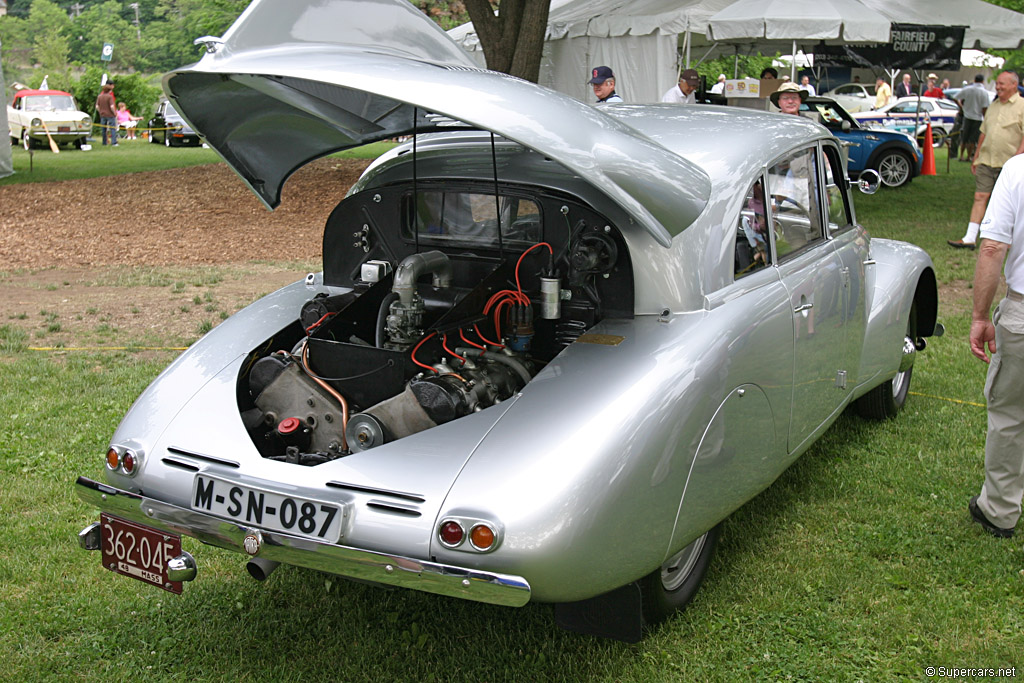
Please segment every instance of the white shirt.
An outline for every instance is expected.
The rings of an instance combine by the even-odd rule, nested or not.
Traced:
[[[1024,155],[1017,155],[1010,158],[1003,166],[991,195],[985,215],[981,224],[980,237],[993,240],[1010,245],[1005,265],[1004,273],[1008,286],[1015,291],[1024,293]]]
[[[695,103],[696,90],[692,91],[689,95],[684,95],[678,85],[675,85],[664,94],[661,100],[663,102],[670,103],[693,104]]]
[[[720,81],[711,87],[710,92],[718,94],[722,94],[724,91],[725,83],[724,81]]]
[[[814,86],[810,84],[804,84],[800,83],[799,88],[807,91],[809,96],[816,96],[816,90]]]

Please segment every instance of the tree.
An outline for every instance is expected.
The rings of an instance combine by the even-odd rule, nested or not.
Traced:
[[[479,39],[489,69],[505,73],[534,82],[538,81],[543,45],[551,0],[503,0],[499,6],[496,0],[465,0],[465,4]]]

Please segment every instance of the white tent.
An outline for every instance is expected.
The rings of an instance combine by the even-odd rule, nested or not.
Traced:
[[[6,142],[0,144],[0,179],[13,174],[12,154],[8,136],[4,136]],[[0,131],[8,130],[8,122],[6,110],[6,106],[0,105]],[[2,68],[0,68],[0,95],[5,100],[4,105],[6,105],[6,94],[5,83]],[[2,49],[2,44],[0,44],[0,49]]]
[[[756,47],[761,52],[789,51],[796,56],[798,44],[815,44],[819,41],[850,43],[877,43],[888,42],[890,35],[890,19],[868,8],[858,0],[738,0],[709,19],[708,41],[733,43]],[[796,59],[791,62],[791,77],[795,77]]]
[[[733,4],[735,0],[552,0],[540,78],[541,83],[584,101],[592,101],[593,95],[585,82],[592,66],[609,65],[617,74],[617,91],[629,102],[657,101],[663,92],[676,82],[678,63],[677,46],[681,45],[687,54],[692,47],[693,62],[703,58],[711,45],[712,54],[732,53],[751,54],[759,49],[790,51],[776,43],[730,40],[728,46],[705,39],[711,17]],[[1024,39],[1024,15],[977,0],[860,0],[864,5],[893,22],[967,27],[964,46],[979,48],[1017,48]],[[471,23],[450,30],[448,34],[472,54],[480,65],[484,65],[484,59]],[[808,5],[816,9],[825,4],[816,0],[749,0],[753,6],[761,7],[762,16],[774,15],[780,10],[770,8],[789,4]],[[847,40],[846,24],[841,40]],[[853,32],[847,42],[855,42]]]
[[[716,12],[731,4],[733,0],[552,0],[539,83],[584,101],[593,101],[593,94],[586,82],[593,66],[609,65],[616,74],[616,90],[629,102],[650,102],[660,100],[661,95],[678,81],[679,59],[677,49],[680,44],[688,45],[688,36],[705,34],[708,19]],[[450,30],[449,35],[472,54],[482,66],[485,60],[471,23]]]

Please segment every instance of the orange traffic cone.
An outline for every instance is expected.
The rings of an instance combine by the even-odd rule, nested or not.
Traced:
[[[936,175],[936,171],[934,153],[932,131],[931,125],[929,120],[926,127],[924,142],[923,158],[921,175]]]

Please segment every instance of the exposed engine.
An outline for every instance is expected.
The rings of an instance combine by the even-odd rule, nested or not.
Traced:
[[[378,249],[390,256],[396,249],[375,242],[368,224],[354,232],[361,259],[339,260],[333,271],[352,272],[350,291],[334,296],[319,295],[303,304],[296,323],[253,352],[240,377],[239,400],[245,424],[263,457],[311,466],[379,446],[458,419],[508,399],[524,388],[544,365],[605,315],[631,315],[632,277],[622,238],[605,224],[580,220],[572,230],[562,228],[562,243],[515,241],[523,246],[507,257],[481,256],[432,250],[411,253],[401,259],[371,258]],[[523,229],[540,232],[535,221]],[[557,211],[565,216],[569,210],[562,204]],[[324,253],[333,246],[327,238]]]

